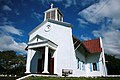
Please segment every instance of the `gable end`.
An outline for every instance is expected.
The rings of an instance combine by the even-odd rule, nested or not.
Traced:
[[[29,34],[30,35],[33,33],[42,26],[47,22],[49,22],[60,25],[67,27],[72,27],[72,25],[70,23],[57,21],[49,19],[47,19],[47,20],[42,22],[42,23],[32,30]]]

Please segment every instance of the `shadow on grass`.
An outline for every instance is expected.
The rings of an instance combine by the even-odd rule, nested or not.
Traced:
[[[87,78],[79,77],[81,78],[73,77],[67,77],[66,80],[120,80],[120,78],[119,77],[113,78],[101,78],[103,77],[97,78]],[[31,76],[33,77],[29,77],[23,80],[65,80],[65,78],[63,77],[37,77]]]
[[[15,80],[19,77],[0,77],[0,80]]]

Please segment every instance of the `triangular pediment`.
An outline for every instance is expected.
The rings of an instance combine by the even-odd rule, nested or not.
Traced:
[[[39,35],[37,35],[31,39],[28,43],[28,47],[26,48],[38,48],[39,47],[48,46],[53,49],[56,49],[58,45],[51,41]]]
[[[33,43],[45,41],[49,40],[39,35],[37,35],[31,39],[28,43]]]

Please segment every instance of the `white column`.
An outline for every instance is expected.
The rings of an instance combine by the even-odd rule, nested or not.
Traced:
[[[58,21],[57,14],[57,10],[55,10],[55,20]]]
[[[48,46],[45,47],[45,52],[44,65],[44,71],[41,73],[49,73],[48,70]]]
[[[61,16],[62,18],[62,23],[63,21],[63,16]]]
[[[44,13],[44,22],[46,19],[46,13]]]
[[[30,58],[30,54],[31,54],[29,49],[28,48],[27,59],[26,68],[26,72],[24,73],[31,73],[30,70],[30,60],[31,62]]]

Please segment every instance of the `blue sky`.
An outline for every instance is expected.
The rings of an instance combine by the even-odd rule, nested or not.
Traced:
[[[0,50],[14,50],[20,53],[25,53],[24,47],[25,48],[26,47],[28,40],[28,33],[43,21],[44,15],[44,11],[45,11],[50,8],[50,4],[53,3],[54,5],[54,7],[58,7],[64,15],[64,22],[68,22],[72,24],[73,26],[73,35],[83,41],[84,40],[88,40],[100,37],[102,37],[103,41],[103,45],[105,49],[105,52],[116,56],[116,57],[120,57],[120,8],[119,3],[120,5],[120,0],[0,0],[0,46]]]

